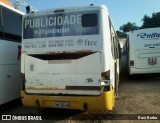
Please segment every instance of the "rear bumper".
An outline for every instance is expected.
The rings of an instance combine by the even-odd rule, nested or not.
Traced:
[[[29,95],[27,94],[23,91],[21,91],[21,97],[23,105],[26,106],[39,107],[46,108],[57,108],[55,107],[54,107],[54,103],[57,102],[67,102],[69,105],[68,109],[88,110],[112,110],[114,105],[114,91],[112,85],[110,85],[110,90],[106,92],[102,92],[102,94],[98,96],[47,96],[33,95]]]
[[[147,73],[145,74],[150,73],[160,73],[160,68],[152,68],[140,69],[134,68],[130,68],[130,75],[135,74],[143,74]]]

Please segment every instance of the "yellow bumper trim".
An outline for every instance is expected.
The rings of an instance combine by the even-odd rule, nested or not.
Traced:
[[[47,96],[33,95],[29,95],[27,94],[23,91],[21,91],[21,97],[23,105],[26,106],[39,107],[46,108],[46,107],[50,108],[54,108],[54,103],[57,102],[67,102],[69,105],[69,109],[89,110],[112,110],[114,105],[114,91],[112,85],[110,85],[110,91],[104,92],[99,96]]]

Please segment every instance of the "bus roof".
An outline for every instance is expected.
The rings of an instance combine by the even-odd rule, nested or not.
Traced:
[[[108,10],[106,6],[104,5],[95,5],[91,4],[87,6],[79,6],[65,7],[58,8],[48,9],[44,10],[36,11],[36,14],[40,14],[49,12],[54,11],[60,11],[64,10],[67,11],[72,10],[70,11],[82,9],[83,10],[88,10],[86,9],[90,10],[91,8],[96,9],[94,8],[101,9],[105,9],[105,10],[108,14]],[[26,14],[26,16],[35,14],[33,13],[30,13]]]
[[[26,14],[22,12],[9,5],[5,4],[5,3],[0,1],[0,5],[1,5],[11,10],[16,12],[17,13],[18,13],[22,15]]]

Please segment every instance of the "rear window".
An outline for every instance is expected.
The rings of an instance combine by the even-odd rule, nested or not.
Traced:
[[[97,26],[98,21],[97,23],[98,19],[97,18],[97,14],[85,14],[83,15],[82,16],[82,26],[84,27],[88,27]]]

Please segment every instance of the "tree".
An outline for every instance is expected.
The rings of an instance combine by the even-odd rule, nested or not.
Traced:
[[[152,13],[152,14],[151,18],[150,16],[144,15],[144,17],[142,19],[143,23],[141,28],[143,29],[144,28],[149,28],[160,27],[160,12],[156,12],[158,13]]]
[[[120,26],[120,31],[121,29],[124,33],[128,33],[127,32],[139,29],[138,25],[137,27],[135,23],[128,22],[127,24],[122,24],[124,25]]]
[[[121,38],[126,38],[127,36],[128,35],[120,31],[116,31],[118,37]]]

